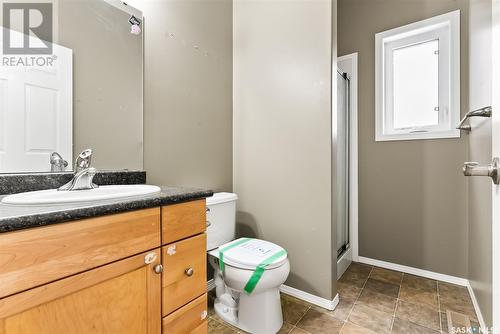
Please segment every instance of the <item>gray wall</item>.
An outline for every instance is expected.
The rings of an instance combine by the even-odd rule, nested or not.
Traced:
[[[290,1],[267,0],[255,1],[239,0],[234,2],[234,190],[239,195],[237,221],[240,235],[256,236],[281,245],[288,250],[291,263],[291,272],[286,284],[330,300],[334,297],[336,276],[335,257],[332,252],[331,175],[331,98],[332,0]]]
[[[468,245],[469,251],[468,260],[469,279],[487,326],[492,326],[492,204],[491,179],[483,177],[468,179],[468,211],[469,226]],[[491,0],[475,0],[470,2],[470,78],[469,97],[471,110],[492,105],[492,40],[491,27],[492,21]],[[469,161],[476,161],[486,165],[491,160],[492,154],[491,135],[492,137],[491,119],[470,119],[473,130],[469,136]]]
[[[199,0],[195,1],[173,0],[149,0],[136,2],[138,6],[145,14],[145,100],[144,131],[145,135],[144,164],[149,183],[210,188],[219,191],[232,191],[232,4],[230,0]]]
[[[94,149],[93,166],[100,169],[143,169],[143,105],[142,78],[143,64],[142,35],[130,35],[130,25],[128,21],[130,15],[100,0],[58,0],[58,21],[59,44],[71,48],[73,53],[73,160],[85,147]]]
[[[467,0],[338,0],[338,56],[359,52],[359,206],[359,255],[461,277],[467,277],[467,244],[466,182],[460,169],[467,156],[467,140],[465,136],[460,139],[427,140],[386,142],[375,142],[374,51],[374,37],[376,33],[461,8],[462,64],[462,97],[461,104],[463,113],[468,109],[467,62],[467,17]]]

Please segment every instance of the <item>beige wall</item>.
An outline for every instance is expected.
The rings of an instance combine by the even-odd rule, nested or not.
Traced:
[[[484,177],[468,178],[468,213],[469,225],[468,246],[469,250],[468,263],[469,279],[487,326],[492,326],[492,208],[491,179]],[[474,110],[482,107],[492,105],[492,78],[491,71],[492,67],[491,0],[475,0],[470,2],[470,74],[470,85],[469,89],[470,109]],[[491,119],[471,119],[472,130],[469,136],[469,156],[468,161],[476,161],[486,165],[492,159],[492,136]]]
[[[210,188],[219,191],[232,191],[232,4],[230,0],[146,0],[137,1],[145,17],[145,104],[144,127],[145,138],[144,155],[144,165],[150,183]]]
[[[462,114],[468,109],[467,62],[467,0],[338,0],[338,56],[359,51],[359,125],[359,255],[460,277],[467,277],[467,244],[466,182],[461,173],[461,166],[467,159],[467,138],[455,139],[385,142],[375,142],[374,51],[374,37],[376,33],[461,8],[462,64],[461,76],[462,84]]]
[[[93,166],[100,169],[143,169],[143,117],[142,72],[143,68],[142,37],[130,34],[129,14],[109,5],[102,0],[59,0],[58,5],[58,19],[59,44],[71,48],[73,53],[73,160],[85,147],[94,149]]]
[[[336,268],[332,242],[331,185],[331,60],[332,0],[296,1],[263,0],[255,1],[239,0],[234,3],[234,188],[239,197],[237,218],[239,234],[250,236],[256,236],[281,245],[288,250],[291,263],[291,272],[286,284],[330,300],[335,296]]]

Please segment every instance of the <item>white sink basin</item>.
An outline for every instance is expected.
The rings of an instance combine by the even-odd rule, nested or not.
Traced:
[[[150,185],[112,185],[110,186],[101,186],[98,188],[89,190],[67,191],[59,191],[56,189],[28,192],[10,195],[3,198],[1,202],[5,204],[30,206],[41,205],[67,204],[72,203],[90,203],[105,200],[132,198],[158,193],[162,190],[159,187]]]

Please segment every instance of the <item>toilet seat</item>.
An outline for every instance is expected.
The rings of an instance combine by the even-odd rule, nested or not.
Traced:
[[[255,270],[257,266],[270,257],[279,252],[284,250],[284,248],[268,241],[250,238],[241,238],[225,244],[216,249],[209,252],[209,254],[219,259],[220,250],[226,249],[224,252],[224,264],[240,269],[251,270]],[[266,270],[277,268],[281,266],[287,262],[287,255],[284,251],[284,255],[277,258],[266,266]]]

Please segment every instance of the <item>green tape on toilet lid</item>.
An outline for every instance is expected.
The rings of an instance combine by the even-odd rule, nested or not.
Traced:
[[[249,294],[253,292],[261,278],[266,269],[266,267],[274,262],[280,258],[287,255],[287,253],[285,249],[283,249],[278,252],[274,254],[260,263],[256,268],[252,275],[246,284],[244,288],[245,292]]]
[[[227,245],[225,245],[219,248],[219,267],[221,272],[224,272],[224,266],[225,268],[224,261],[224,253],[233,248],[243,244],[254,239],[250,238],[241,238],[235,241],[234,241]]]

